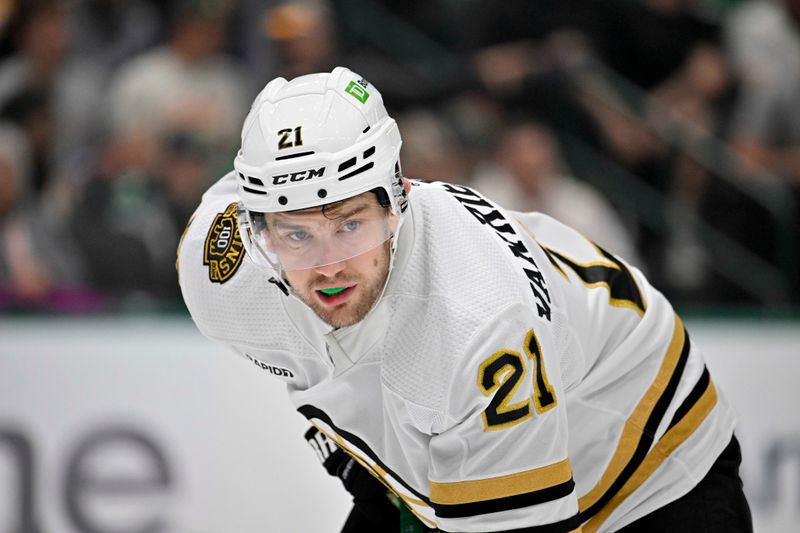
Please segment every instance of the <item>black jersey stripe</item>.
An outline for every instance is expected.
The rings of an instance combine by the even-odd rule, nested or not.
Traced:
[[[493,531],[493,533],[574,533],[580,531],[581,523],[579,515],[577,514],[569,518],[553,523],[510,530]],[[440,533],[447,533],[447,530],[439,528]]]
[[[573,493],[575,485],[574,481],[572,478],[561,484],[530,492],[497,499],[486,500],[460,504],[441,504],[434,502],[430,503],[435,511],[436,516],[443,518],[460,518],[527,507],[560,499]]]
[[[706,366],[704,367],[704,371],[696,384],[676,411],[666,431],[668,431],[681,421],[700,399],[706,391],[710,385],[710,375]]]
[[[567,275],[564,271],[561,266],[556,260],[551,250],[539,243],[540,248],[541,248],[548,260],[555,269],[564,277],[568,279]]]
[[[673,400],[678,386],[682,378],[690,350],[690,342],[688,334],[677,316],[675,316],[675,328],[682,328],[682,344],[678,359],[666,385],[654,405],[638,436],[638,441],[628,461],[612,481],[599,496],[592,496],[588,502],[586,496],[580,499],[581,517],[582,521],[588,520],[602,509],[620,490],[631,477],[645,459],[655,438],[655,434],[669,406]],[[618,448],[615,453],[625,452],[622,448]],[[659,390],[652,386],[650,390]]]
[[[644,314],[647,306],[644,298],[633,276],[628,268],[612,254],[592,243],[598,251],[609,263],[594,262],[590,263],[580,263],[561,254],[550,248],[545,248],[546,252],[556,258],[575,272],[584,284],[590,287],[601,285],[609,289],[609,300],[612,305],[632,308],[640,315]]]
[[[431,505],[430,499],[426,496],[413,488],[392,470],[382,462],[378,456],[369,447],[362,439],[355,435],[338,427],[325,412],[313,405],[307,404],[297,409],[301,414],[310,420],[315,418],[321,420],[336,431],[337,434],[344,438],[355,446],[381,468],[390,475],[407,490],[427,505]]]
[[[472,479],[461,481],[430,481],[431,505],[448,508],[488,501],[499,502],[504,501],[513,496],[529,496],[540,493],[539,498],[543,498],[544,490],[572,483],[572,467],[567,459],[558,462],[510,474],[479,479]],[[553,496],[551,499],[557,499],[563,496]],[[548,501],[546,498],[539,501]]]

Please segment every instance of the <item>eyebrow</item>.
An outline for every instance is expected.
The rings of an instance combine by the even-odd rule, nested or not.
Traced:
[[[325,215],[323,211],[315,210],[316,211],[280,213],[273,213],[274,225],[282,224],[292,224],[292,222],[281,222],[283,221],[290,220],[296,217],[304,217],[302,218],[313,216],[320,214]],[[325,217],[328,220],[348,218],[369,208],[370,204],[363,204],[346,211],[346,214],[336,216],[332,218]],[[341,208],[337,208],[338,212]]]
[[[340,216],[336,216],[335,219],[346,219],[351,217],[369,208],[371,206],[364,204],[360,206],[356,207],[345,214]],[[323,214],[324,216],[324,209]]]
[[[308,228],[308,226],[293,223],[289,222],[283,222],[278,220],[273,223],[276,230],[304,230]]]

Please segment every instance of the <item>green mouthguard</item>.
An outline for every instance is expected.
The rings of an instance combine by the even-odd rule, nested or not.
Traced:
[[[335,288],[321,289],[320,292],[322,292],[326,294],[327,295],[332,295],[337,294],[343,292],[346,288],[342,287],[340,288]]]

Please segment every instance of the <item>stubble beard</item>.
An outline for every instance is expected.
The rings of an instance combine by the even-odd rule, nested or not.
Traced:
[[[391,245],[388,241],[384,246],[384,252],[374,260],[373,267],[381,274],[371,281],[365,280],[358,276],[338,275],[331,278],[320,276],[309,281],[302,293],[296,291],[299,298],[315,312],[324,322],[337,329],[353,325],[363,320],[375,304],[383,290],[389,274],[389,260],[391,252]],[[358,284],[357,290],[359,294],[342,304],[333,308],[323,306],[316,298],[313,287],[317,286],[322,283],[332,283],[340,285]]]

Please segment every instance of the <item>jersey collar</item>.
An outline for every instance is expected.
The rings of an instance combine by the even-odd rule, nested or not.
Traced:
[[[339,375],[364,357],[385,335],[390,319],[390,308],[387,301],[405,270],[414,242],[414,223],[412,203],[406,212],[396,234],[389,275],[383,290],[375,305],[361,322],[349,327],[334,329],[323,321],[304,303],[290,291],[290,296],[286,298],[284,308],[289,318],[296,326],[299,333],[313,345],[317,346],[321,337],[326,340],[328,361],[334,365],[334,376]]]

